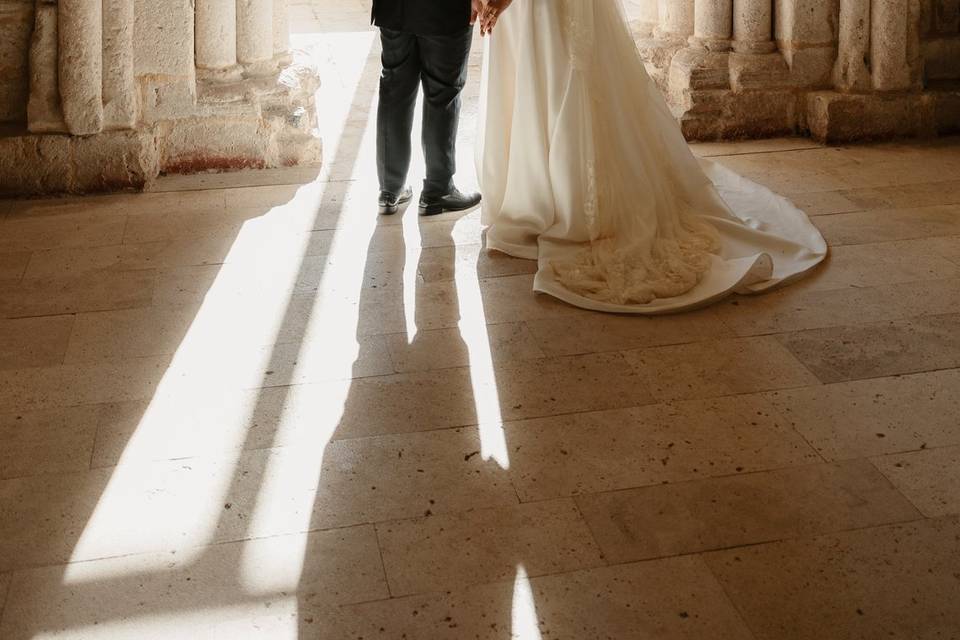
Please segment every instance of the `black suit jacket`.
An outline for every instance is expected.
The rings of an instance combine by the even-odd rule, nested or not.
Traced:
[[[372,23],[379,27],[421,35],[451,35],[461,31],[470,25],[471,0],[373,0]]]

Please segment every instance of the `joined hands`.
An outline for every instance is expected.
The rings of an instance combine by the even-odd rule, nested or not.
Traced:
[[[480,21],[481,35],[487,35],[491,34],[500,16],[511,4],[513,0],[472,0],[472,15],[471,24],[475,24],[478,19]]]

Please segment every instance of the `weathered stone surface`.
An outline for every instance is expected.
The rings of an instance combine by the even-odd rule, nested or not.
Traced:
[[[922,94],[892,94],[887,96],[878,94],[848,94],[827,91],[810,93],[807,98],[807,125],[813,138],[825,142],[848,141],[931,134],[935,132],[933,117],[936,100],[927,98]]]
[[[196,55],[198,68],[207,69],[221,69],[233,66],[237,61],[237,23],[236,0],[196,0]]]
[[[834,75],[834,83],[839,91],[859,91],[866,90],[871,86],[870,73],[867,66],[870,44],[870,0],[841,0],[839,15],[839,34],[838,55]]]
[[[158,174],[157,141],[151,133],[130,132],[108,132],[86,137],[63,135],[27,135],[0,137],[0,194],[36,194],[66,192],[80,193],[142,188]]]
[[[133,0],[103,0],[103,83],[104,125],[110,129],[128,129],[133,127],[136,121],[137,113],[136,91],[134,80],[134,49],[133,42],[135,17]]]
[[[922,46],[923,67],[926,80],[955,80],[960,78],[960,36],[938,37],[925,41]]]
[[[66,130],[61,104],[58,75],[58,53],[57,14],[56,5],[40,4],[37,8],[30,52],[30,95],[28,105],[28,127],[31,132],[62,132]]]
[[[912,69],[919,54],[917,41],[919,28],[917,0],[872,0],[871,15],[870,57],[873,85],[875,89],[882,91],[899,91],[911,88]]]
[[[134,8],[136,17],[134,28],[135,48],[134,68],[137,76],[178,76],[192,79],[195,75],[194,40],[195,8],[192,0],[135,0]]]
[[[237,56],[239,61],[246,64],[262,62],[271,59],[274,53],[273,40],[273,0],[237,0]]]
[[[32,3],[14,2],[7,0],[0,0],[0,122],[15,122],[20,123],[25,121],[28,91],[28,67],[27,63],[34,8]]]
[[[734,50],[739,52],[760,54],[775,51],[775,45],[772,40],[772,4],[770,0],[734,0],[733,15]]]
[[[102,59],[102,3],[98,0],[62,0],[58,5],[58,33],[60,64],[59,83],[65,121],[69,132],[75,135],[88,135],[100,132],[103,128]]]

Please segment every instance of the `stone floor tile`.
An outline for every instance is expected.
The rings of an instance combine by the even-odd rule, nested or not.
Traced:
[[[473,370],[461,368],[360,379],[354,381],[349,391],[337,437],[348,437],[413,431],[478,424],[496,424],[503,420],[513,420],[560,414],[644,405],[653,401],[646,387],[619,353],[511,362]]]
[[[645,317],[616,315],[572,316],[532,319],[527,322],[543,351],[549,355],[567,355],[641,348],[645,347],[680,344],[731,336],[728,327],[718,318],[714,309],[709,308],[684,314]]]
[[[82,471],[89,468],[100,411],[100,406],[92,405],[60,410],[34,412],[22,411],[0,415],[0,441],[4,444],[0,450],[0,478],[4,479],[51,473]]]
[[[484,460],[480,452],[483,447],[476,430],[467,428],[426,434],[418,433],[334,441],[324,447],[322,442],[313,447],[305,440],[298,446],[248,453],[241,457],[242,476],[234,485],[229,516],[239,526],[246,523],[248,536],[261,536],[296,531],[300,528],[323,529],[430,515],[456,514],[473,509],[517,505],[518,499],[507,475],[495,460]]]
[[[736,141],[714,142],[697,142],[689,144],[691,150],[697,157],[708,157],[757,154],[774,152],[797,151],[809,149],[821,148],[824,146],[808,138],[796,137],[782,137],[765,139]]]
[[[9,369],[52,366],[62,364],[74,323],[74,316],[67,315],[4,320],[0,319],[0,369]]]
[[[0,407],[15,407],[22,410],[34,410],[152,398],[169,365],[169,358],[140,358],[126,361],[114,361],[93,365],[65,365],[43,368],[0,370]]]
[[[746,338],[713,340],[682,345],[656,347],[626,352],[626,356],[643,379],[647,381],[655,397],[662,401],[740,394],[774,389],[818,385],[818,380],[792,354],[772,337]]]
[[[852,287],[828,290],[812,289],[805,290],[787,289],[759,296],[740,297],[719,303],[716,308],[719,317],[737,336],[748,336],[906,319],[919,316],[953,313],[960,313],[960,278],[868,287]]]
[[[449,589],[514,578],[517,564],[523,564],[529,577],[597,566],[603,562],[588,529],[573,501],[566,499],[491,509],[479,509],[452,516],[435,516],[377,524],[377,531],[391,595],[398,596]]]
[[[77,314],[73,332],[66,353],[65,362],[71,364],[94,361],[164,355],[175,353],[197,317],[200,305],[151,307]]]
[[[156,281],[156,272],[152,270],[142,270],[112,273],[106,272],[69,277],[25,279],[0,291],[0,316],[8,318],[65,314],[80,312],[144,307],[152,303]]]
[[[0,237],[0,253],[34,251],[59,247],[83,247],[113,245],[121,242],[127,218],[123,213],[102,212],[86,207],[58,215],[50,215],[11,217],[4,222],[4,233]]]
[[[960,210],[957,205],[941,205],[908,209],[873,210],[816,217],[815,223],[831,246],[860,244],[941,236],[960,235]]]
[[[461,329],[442,329],[418,332],[410,344],[406,334],[395,334],[387,336],[390,354],[397,372],[409,372],[467,366],[471,366],[471,353]],[[544,355],[525,323],[506,323],[486,326],[477,337],[482,343],[474,347],[482,352],[472,357],[499,364],[510,361],[521,361],[541,359]]]
[[[577,502],[607,560],[614,563],[693,553],[919,519],[920,513],[865,459],[838,463],[820,464],[607,493],[580,495]]]
[[[4,281],[17,282],[24,274],[32,253],[26,250],[22,252],[4,252],[0,253],[0,281]]]
[[[956,429],[956,416],[960,415],[960,370],[947,370],[920,374],[879,378],[800,389],[775,391],[765,395],[792,427],[798,432],[827,460],[839,460],[960,444],[960,434]]]
[[[769,404],[759,396],[738,396],[707,400],[684,401],[673,405],[654,405],[632,409],[570,415],[506,424],[506,440],[510,458],[510,474],[520,496],[525,501],[627,488],[813,463],[821,460],[798,435],[784,426]]]
[[[960,608],[956,607],[957,577],[960,572],[960,523],[955,519],[940,519],[847,532],[819,537],[707,553],[706,560],[758,640],[820,640],[828,628],[831,639],[873,638],[950,638],[960,631]]]
[[[68,273],[73,275],[101,271],[116,271],[155,268],[170,268],[182,266],[221,264],[233,254],[238,241],[235,235],[209,234],[136,244],[124,244],[105,247],[54,249],[34,253],[24,277],[54,277]]]
[[[874,463],[900,491],[928,517],[934,517],[951,514],[960,514],[960,445],[905,453],[892,454],[871,459]]]
[[[246,223],[263,215],[265,211],[258,209],[225,210],[219,207],[213,207],[202,212],[190,211],[167,211],[160,213],[131,213],[123,236],[123,244],[137,244],[171,240],[183,237],[191,237],[211,235],[228,236],[237,236]]]
[[[595,313],[571,306],[545,294],[533,293],[533,275],[522,275],[517,276],[483,279],[480,284],[483,306],[481,311],[488,324],[564,316],[596,317]]]
[[[0,629],[0,636],[14,640],[53,634],[66,638],[87,638],[94,628],[99,638],[158,638],[189,637],[201,632],[205,638],[272,637],[296,636],[300,617],[317,617],[318,628],[323,620],[315,611],[332,610],[335,605],[387,597],[387,592],[373,528],[368,526],[331,531],[315,532],[198,548],[183,554],[158,554],[140,555],[22,571],[13,575],[11,594]]]
[[[938,239],[925,239],[916,241],[899,241],[832,247],[826,262],[808,277],[784,290],[798,292],[813,290],[826,290],[881,286],[960,277],[960,271],[955,263],[940,254],[932,243]]]
[[[518,259],[496,251],[489,251],[477,244],[468,244],[455,247],[429,247],[422,250],[418,264],[420,276],[427,282],[454,280],[460,274],[476,274],[480,278],[488,278],[530,274],[535,273],[537,269],[537,261]]]
[[[777,335],[777,339],[799,360],[823,382],[828,383],[960,367],[960,314],[948,314],[891,322],[818,329]]]
[[[849,199],[865,205],[859,208],[891,208],[933,206],[960,203],[960,180],[945,180],[940,181],[909,184],[893,185],[868,189],[860,189],[841,192]]]
[[[371,622],[390,638],[430,638],[436,640],[527,638],[627,638],[639,640],[694,640],[699,639],[752,640],[751,634],[701,559],[695,556],[576,571],[528,579],[521,577],[511,581],[483,585],[441,594],[427,594],[348,606],[350,612]]]
[[[794,204],[809,216],[825,215],[857,211],[867,208],[860,202],[851,198],[843,191],[820,191],[816,192],[791,194],[790,199]]]

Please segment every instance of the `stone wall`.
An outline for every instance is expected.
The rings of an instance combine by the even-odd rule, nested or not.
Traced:
[[[317,116],[314,97],[318,84],[317,72],[290,51],[285,0],[161,0],[0,0],[0,193],[84,192],[143,187],[161,173],[272,167],[320,162],[320,142],[316,133]],[[211,49],[226,49],[228,54],[215,61],[208,56]],[[210,29],[210,16],[216,16],[219,28]]]
[[[667,98],[688,139],[703,140],[795,134],[809,134],[824,141],[843,141],[900,136],[931,135],[960,131],[960,0],[630,0],[638,45],[651,74]]]
[[[30,37],[33,26],[34,0],[0,0],[0,125],[21,123],[25,120],[28,91],[28,56]]]

